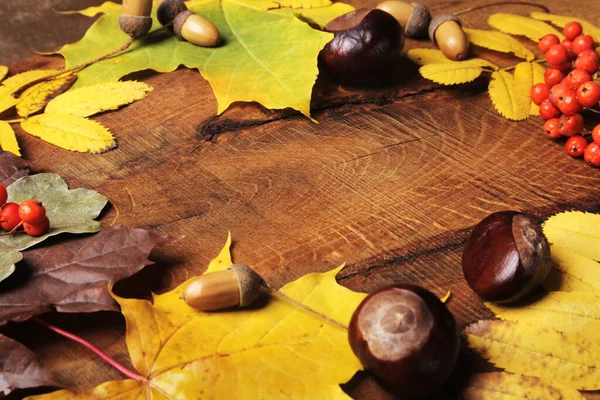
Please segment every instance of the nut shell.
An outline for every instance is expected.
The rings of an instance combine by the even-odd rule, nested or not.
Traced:
[[[263,283],[263,279],[247,265],[241,264],[233,264],[227,268],[235,272],[238,282],[240,293],[240,300],[239,307],[244,307],[253,303],[257,298],[260,293],[260,290]]]
[[[428,34],[430,39],[433,43],[437,45],[436,39],[435,37],[435,33],[439,26],[445,22],[450,21],[455,21],[459,26],[463,26],[459,18],[451,14],[440,14],[433,18],[430,23],[428,29]]]
[[[119,25],[122,31],[124,32],[134,39],[137,39],[145,35],[150,31],[152,24],[152,17],[141,16],[119,15]]]
[[[405,36],[412,38],[422,38],[426,37],[428,33],[428,29],[432,18],[430,13],[427,7],[419,3],[411,3],[413,7],[413,11],[405,28]]]
[[[163,0],[158,7],[157,12],[157,17],[161,25],[165,26],[173,22],[176,16],[182,12],[187,11],[187,7],[183,0]]]
[[[176,35],[181,39],[200,46],[207,47],[213,47],[218,45],[220,41],[220,34],[215,25],[205,18],[190,11],[183,11],[177,15],[173,22],[173,29]]]

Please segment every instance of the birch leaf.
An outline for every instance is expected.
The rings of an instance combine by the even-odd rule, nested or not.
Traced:
[[[517,399],[540,400],[585,400],[585,397],[580,394],[578,390],[553,382],[549,382],[535,377],[499,372],[493,372],[489,373],[477,374],[471,376],[468,380],[465,388],[459,397],[462,400],[498,400]]]
[[[421,66],[429,64],[451,63],[452,61],[447,58],[441,51],[436,49],[422,48],[417,48],[415,49],[410,49],[407,54],[407,55],[412,61]]]
[[[54,98],[69,89],[76,80],[77,78],[76,74],[68,74],[68,75],[42,82],[31,87],[24,91],[22,95],[20,96],[16,105],[17,114],[22,117],[26,118],[43,110],[46,105]]]
[[[541,21],[519,15],[503,13],[492,14],[488,19],[488,24],[502,32],[514,35],[518,35],[525,36],[534,41],[537,42],[546,34],[555,34],[562,40],[564,39],[564,35],[549,24]]]
[[[501,115],[508,119],[518,121],[528,118],[530,110],[530,98],[528,93],[525,101],[522,97],[523,91],[517,88],[515,82],[515,77],[507,71],[495,71],[491,76],[491,80],[488,88],[488,92],[495,108]]]
[[[493,50],[505,53],[513,53],[516,57],[523,58],[529,61],[533,60],[535,57],[534,53],[532,52],[520,42],[516,39],[509,35],[501,32],[464,28],[471,44]]]
[[[579,292],[600,292],[600,264],[592,259],[581,255],[575,252],[570,249],[557,244],[551,245],[551,256],[554,263],[549,275],[544,284],[545,290],[556,291]]]
[[[116,146],[114,139],[109,130],[97,122],[87,119],[64,114],[43,114],[33,117],[21,122],[21,126],[26,132],[43,140],[67,150],[96,154],[110,150]]]
[[[0,113],[4,112],[17,104],[17,100],[11,94],[23,86],[38,79],[56,72],[58,70],[33,70],[18,74],[4,80],[0,86]]]
[[[0,146],[2,150],[10,152],[20,157],[21,155],[20,150],[15,133],[10,124],[4,121],[0,121]]]
[[[422,76],[437,83],[447,85],[451,85],[471,82],[481,75],[484,70],[482,67],[488,67],[494,69],[498,69],[495,65],[482,59],[473,59],[462,61],[451,61],[435,64],[427,64],[422,66],[419,70]]]
[[[532,63],[533,73],[533,85],[545,82],[544,76],[545,70],[539,63]],[[531,100],[530,113],[531,116],[539,116],[539,106],[532,101]]]
[[[1,81],[5,78],[8,73],[8,67],[3,65],[0,65],[0,81]]]
[[[467,327],[464,332],[469,346],[483,357],[489,360],[492,364],[509,372],[534,376],[582,390],[600,390],[600,342],[596,341],[583,343],[579,343],[578,339],[571,334],[520,322],[494,321],[480,321]]]
[[[559,245],[572,251],[597,261],[600,261],[600,214],[596,214],[574,211],[570,211],[555,215],[547,219],[543,225],[543,230],[550,243]]]
[[[550,22],[553,24],[562,28],[571,21],[575,21],[579,22],[582,26],[584,34],[588,34],[594,37],[597,42],[600,41],[600,29],[588,21],[586,20],[570,16],[566,16],[550,14],[541,12],[531,12],[531,17],[537,20],[546,21]]]

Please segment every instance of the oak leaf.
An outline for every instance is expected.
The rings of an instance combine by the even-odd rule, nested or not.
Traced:
[[[564,39],[564,35],[553,27],[545,22],[523,16],[512,14],[499,13],[491,15],[488,19],[488,24],[496,29],[509,34],[525,36],[538,43],[540,39],[547,34],[554,34],[559,37],[560,41]]]
[[[0,183],[7,187],[15,181],[27,175],[28,176],[30,163],[27,161],[20,158],[9,152],[4,151],[0,151]]]
[[[27,84],[43,77],[57,72],[57,70],[32,70],[12,76],[3,81],[0,87],[0,113],[1,113],[13,107],[17,104],[18,100],[12,96],[13,92]]]
[[[0,65],[0,81],[1,81],[5,78],[8,73],[8,67],[3,65]]]
[[[588,34],[594,37],[597,42],[600,41],[600,29],[588,21],[583,19],[570,16],[557,15],[539,12],[533,12],[529,15],[536,20],[547,21],[562,28],[563,27],[570,22],[574,21],[579,22],[582,26],[584,34]]]
[[[574,252],[600,262],[600,214],[595,214],[573,211],[558,214],[551,217],[546,220],[543,225],[543,231],[550,243],[557,244]]]
[[[61,391],[29,398],[39,400],[59,399],[64,400],[105,398],[134,399],[141,395],[154,398],[191,399],[200,395],[204,398],[215,398],[260,399],[300,398],[349,399],[338,384],[348,381],[361,366],[349,347],[346,330],[300,308],[277,296],[270,296],[264,304],[255,309],[240,309],[215,312],[199,312],[185,305],[181,298],[186,282],[169,293],[154,296],[154,303],[144,300],[117,298],[127,323],[127,343],[133,365],[147,380],[141,382],[130,380],[109,382],[84,392]],[[334,277],[341,267],[326,273],[312,273],[284,286],[281,291],[308,306],[344,324],[349,322],[352,312],[366,295],[353,292],[337,284]],[[207,271],[221,270],[231,264],[229,242]]]
[[[53,79],[39,83],[25,90],[20,96],[16,105],[16,109],[19,116],[26,118],[43,110],[46,105],[54,98],[70,88],[77,78],[76,74],[69,74],[57,77]]]
[[[21,156],[20,150],[15,133],[10,124],[4,121],[0,121],[0,146],[3,150],[11,153],[17,156]]]
[[[600,292],[600,264],[593,260],[558,244],[551,245],[551,256],[554,263],[548,277],[544,283],[544,289],[552,291],[583,292]]]
[[[502,32],[464,28],[463,29],[468,37],[470,43],[474,45],[501,52],[508,53],[512,53],[517,57],[526,59],[528,61],[532,61],[535,57],[534,53],[532,52],[520,42],[518,40],[507,34]]]

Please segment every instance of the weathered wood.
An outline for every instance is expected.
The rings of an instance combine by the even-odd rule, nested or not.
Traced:
[[[600,171],[566,156],[561,145],[544,139],[540,118],[518,123],[503,119],[495,111],[485,91],[487,79],[457,88],[442,88],[420,78],[414,65],[404,62],[391,77],[392,84],[379,88],[355,88],[339,85],[321,76],[314,91],[313,108],[318,125],[290,111],[267,111],[255,105],[236,105],[220,116],[216,116],[216,102],[209,86],[197,72],[183,69],[164,75],[145,73],[136,75],[156,88],[146,99],[116,112],[110,112],[95,118],[115,132],[119,148],[102,155],[71,154],[17,130],[24,156],[35,161],[35,170],[57,172],[73,187],[91,187],[108,196],[113,206],[103,215],[103,223],[150,227],[175,239],[152,254],[158,264],[116,286],[119,295],[138,296],[167,291],[190,276],[199,274],[222,246],[229,229],[235,240],[234,259],[253,266],[276,287],[312,271],[323,271],[347,261],[348,265],[339,275],[340,282],[352,289],[369,292],[398,280],[420,284],[440,295],[451,289],[453,296],[448,305],[461,325],[492,316],[466,286],[460,270],[461,247],[471,226],[489,213],[504,209],[521,209],[542,218],[562,209],[600,210]],[[30,322],[3,328],[34,350],[66,385],[88,387],[121,376],[77,345],[40,330]],[[123,319],[119,315],[104,313],[91,316],[52,315],[47,318],[90,340],[128,366]],[[593,0],[582,0],[576,10],[564,2],[550,0],[543,3],[554,12],[579,16],[600,24],[600,10]],[[468,372],[490,368],[476,356],[464,350],[457,377],[440,398],[448,398]],[[484,29],[486,16],[496,11],[527,13],[533,9],[525,6],[498,6],[463,15],[465,25]],[[359,374],[346,388],[357,398],[381,398],[385,394],[370,380]],[[62,65],[59,58],[35,57],[11,64],[11,72]],[[435,13],[461,10],[474,4],[470,2],[428,1]],[[518,59],[478,50],[482,55],[510,66]],[[600,122],[596,116],[586,116],[586,121]],[[408,41],[407,46],[430,45]],[[352,2],[374,5],[376,1]]]

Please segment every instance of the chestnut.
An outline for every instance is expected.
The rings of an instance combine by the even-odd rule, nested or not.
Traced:
[[[395,18],[387,12],[377,9],[357,9],[334,19],[325,26],[323,30],[334,33],[334,38],[323,48],[322,59],[326,66],[333,75],[343,81],[358,82],[376,79],[377,75],[390,69],[392,64],[399,59],[404,42],[403,30]]]
[[[419,397],[431,394],[445,383],[453,371],[459,354],[460,338],[456,323],[453,316],[447,308],[437,297],[427,290],[417,286],[405,284],[397,284],[377,291],[366,297],[354,312],[348,329],[350,346],[363,365],[385,387],[402,396]]]
[[[531,217],[516,211],[501,211],[489,215],[476,225],[470,234],[464,246],[462,258],[462,267],[465,278],[470,287],[484,300],[502,303],[508,303],[520,299],[534,290],[545,280],[551,268],[550,251],[549,244],[540,227]]]

